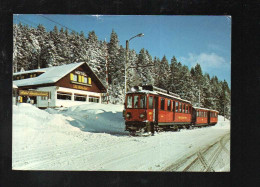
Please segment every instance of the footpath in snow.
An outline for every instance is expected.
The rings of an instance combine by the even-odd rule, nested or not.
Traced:
[[[56,110],[54,109],[41,110],[29,104],[20,104],[17,106],[13,105],[13,135],[12,158],[12,168],[16,170],[77,170],[96,171],[100,170],[111,171],[161,171],[166,167],[178,160],[216,141],[222,136],[230,132],[230,122],[227,120],[224,121],[222,116],[219,116],[219,123],[213,127],[209,127],[190,130],[182,130],[179,132],[168,132],[156,133],[155,136],[141,137],[133,137],[128,135],[128,132],[124,131],[124,121],[122,115],[123,105],[101,104],[94,103]],[[219,170],[226,167],[220,165]]]

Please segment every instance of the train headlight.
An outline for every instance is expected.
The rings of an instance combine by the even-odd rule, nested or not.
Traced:
[[[138,117],[143,118],[145,117],[145,114],[141,113],[143,114],[139,114],[141,115]]]
[[[126,118],[130,118],[131,117],[131,113],[127,113],[126,116]]]

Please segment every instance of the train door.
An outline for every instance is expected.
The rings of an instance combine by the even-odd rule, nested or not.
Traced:
[[[207,116],[208,120],[208,124],[210,124],[210,118],[211,112],[209,110],[207,113],[208,115]]]
[[[148,113],[147,118],[147,120],[154,122],[155,120],[155,112],[154,101],[154,97],[151,95],[149,95],[148,98],[148,102],[147,115]]]
[[[173,118],[173,122],[175,119],[175,106],[176,108],[175,104],[176,106],[174,99],[172,102],[172,106]]]
[[[154,98],[154,107],[155,111],[154,112],[155,118],[155,122],[158,123],[158,98],[156,95]]]

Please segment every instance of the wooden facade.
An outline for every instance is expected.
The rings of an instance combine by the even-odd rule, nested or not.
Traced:
[[[104,93],[106,92],[106,88],[104,87],[100,81],[96,76],[86,64],[83,64],[62,78],[54,84],[56,86],[63,87],[80,90],[93,92],[100,93]],[[71,73],[76,74],[77,71],[82,72],[84,72],[87,76],[91,78],[91,84],[86,84],[73,81],[71,81],[70,76]]]

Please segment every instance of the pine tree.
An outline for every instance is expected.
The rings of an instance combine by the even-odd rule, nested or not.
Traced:
[[[159,75],[160,75],[158,79],[159,79],[158,83],[158,87],[163,89],[167,89],[168,78],[169,74],[169,67],[168,60],[167,60],[165,55],[164,55],[160,63],[159,70]]]

